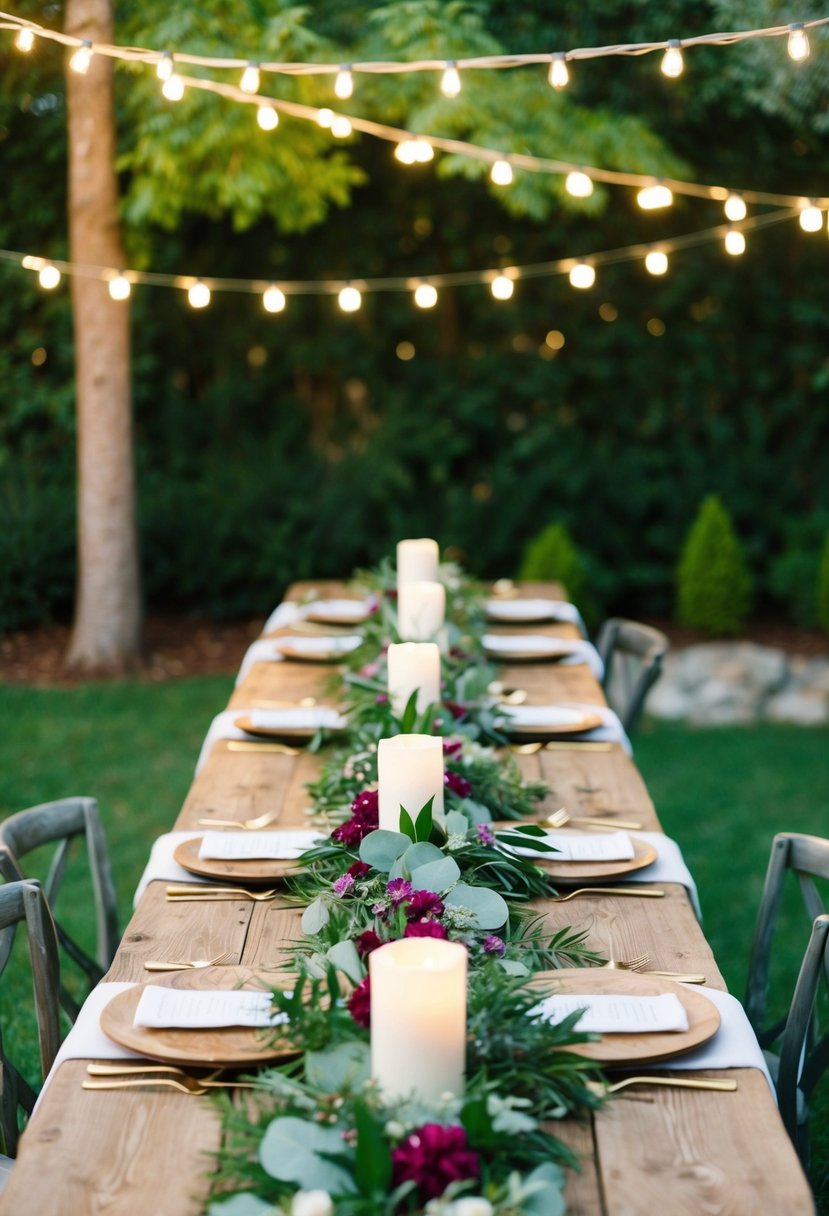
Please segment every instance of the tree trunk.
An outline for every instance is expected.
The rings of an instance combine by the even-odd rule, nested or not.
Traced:
[[[74,626],[66,662],[74,668],[104,671],[124,670],[138,659],[141,621],[134,475],[130,370],[130,301],[112,301],[106,282],[77,273],[71,277],[76,359],[78,579]],[[95,55],[85,76],[67,70],[69,154],[68,207],[70,260],[75,264],[120,269],[125,264],[120,239],[117,191],[112,59]],[[101,42],[114,42],[112,0],[66,0],[66,31],[74,36]]]

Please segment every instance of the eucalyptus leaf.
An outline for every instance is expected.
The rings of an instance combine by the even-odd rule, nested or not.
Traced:
[[[325,902],[320,896],[311,902],[302,913],[301,925],[303,932],[308,936],[313,936],[322,930],[329,921],[330,915]]]
[[[238,1194],[224,1201],[211,1203],[207,1210],[207,1216],[265,1216],[274,1212],[273,1205],[264,1201],[251,1193],[247,1192]]]
[[[444,898],[445,904],[467,908],[475,916],[478,928],[492,930],[502,927],[508,919],[509,909],[504,899],[498,892],[486,887],[474,887],[464,883],[458,883]]]
[[[370,1076],[370,1049],[368,1044],[360,1040],[350,1040],[332,1047],[317,1051],[307,1051],[304,1057],[305,1079],[309,1085],[328,1093],[340,1093],[357,1089]]]
[[[464,814],[470,821],[474,825],[490,823],[493,820],[489,809],[484,805],[468,798],[462,800],[461,807]]]
[[[359,983],[365,977],[365,971],[355,944],[350,938],[338,942],[329,948],[326,955],[327,959],[339,970],[355,983]]]
[[[406,853],[397,858],[388,873],[388,881],[400,878],[408,879],[411,875],[406,863]]]
[[[522,1216],[564,1216],[566,1205],[563,1194],[564,1176],[560,1168],[551,1162],[544,1162],[524,1178],[524,1185],[532,1192],[522,1201],[521,1208]]]
[[[470,828],[471,822],[469,818],[459,810],[450,810],[446,816],[446,830],[449,835],[466,835]]]
[[[440,894],[449,890],[458,880],[461,872],[456,862],[450,857],[444,857],[440,860],[429,862],[412,870],[411,879],[412,886],[416,890],[425,890]]]
[[[525,964],[515,960],[502,958],[498,960],[498,965],[509,975],[518,977],[529,976],[530,970]]]
[[[395,832],[384,829],[378,829],[366,835],[360,845],[359,856],[365,862],[381,872],[388,873],[395,861],[402,856],[411,843],[411,838],[403,833]]]
[[[322,1126],[318,1123],[291,1116],[286,1116],[271,1120],[258,1148],[259,1161],[268,1174],[282,1181],[296,1183],[303,1190],[323,1189],[330,1193],[353,1194],[356,1188],[349,1169],[321,1156],[343,1156],[345,1148],[340,1129]]]
[[[430,862],[442,860],[445,855],[439,847],[427,841],[421,841],[411,845],[401,859],[409,872]]]

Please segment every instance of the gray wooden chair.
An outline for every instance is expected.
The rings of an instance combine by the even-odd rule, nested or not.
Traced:
[[[788,1132],[805,1165],[808,1159],[808,1099],[817,1081],[829,1064],[829,1036],[822,1034],[816,1005],[821,973],[829,985],[829,956],[827,952],[829,917],[816,880],[829,883],[829,840],[797,833],[779,833],[774,838],[751,951],[745,1008],[777,1083],[780,1112]],[[803,943],[807,941],[807,925],[811,925],[811,933],[792,998],[781,1017],[770,1013],[770,995],[774,937],[777,925],[789,873],[799,889],[805,909]]]
[[[60,1044],[59,1005],[59,964],[57,938],[54,923],[42,889],[36,881],[11,882],[0,887],[0,975],[4,970],[10,957],[18,923],[25,923],[33,984],[34,1007],[39,1046],[41,1073],[44,1078],[51,1068]],[[6,1045],[0,1036],[0,1132],[3,1152],[12,1156],[17,1152],[20,1114],[30,1115],[37,1095],[34,1088],[9,1058]],[[10,1162],[0,1156],[0,1188],[8,1172]]]
[[[54,846],[47,876],[43,883],[45,894],[54,917],[59,942],[63,952],[85,975],[87,993],[99,982],[114,957],[119,940],[115,894],[106,845],[96,800],[88,797],[71,797],[31,807],[12,815],[0,824],[0,873],[9,883],[28,877],[20,863],[23,858],[44,846]],[[71,848],[77,842],[85,845],[91,879],[97,939],[94,958],[75,941],[60,920],[60,890]],[[81,1005],[62,982],[60,1003],[73,1021]]]
[[[596,645],[604,665],[603,689],[610,705],[618,714],[627,733],[631,732],[642,713],[648,692],[661,674],[663,659],[669,648],[668,638],[659,630],[638,622],[621,618],[608,618],[599,629]]]

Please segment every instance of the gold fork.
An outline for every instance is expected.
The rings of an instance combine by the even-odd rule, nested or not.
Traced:
[[[628,1077],[616,1082],[605,1084],[601,1082],[588,1082],[588,1088],[601,1096],[614,1093],[633,1085],[646,1085],[730,1092],[737,1091],[737,1080],[721,1078],[684,1078],[646,1075]]]
[[[126,1060],[122,1062],[105,1063],[90,1062],[87,1066],[87,1074],[94,1077],[113,1077],[136,1076],[148,1073],[172,1074],[181,1077],[190,1077],[202,1084],[208,1084],[220,1078],[225,1069],[221,1067],[212,1070],[204,1077],[195,1077],[180,1067],[170,1064],[153,1064],[146,1062],[134,1062]]]
[[[254,901],[267,901],[276,897],[280,892],[276,889],[271,889],[260,891],[253,891],[249,889],[240,887],[219,887],[206,884],[195,886],[176,885],[167,887],[166,892],[168,901],[179,901],[192,900],[196,901],[221,900],[227,897],[234,898],[247,898]]]
[[[649,898],[656,898],[663,897],[665,893],[663,889],[635,884],[630,886],[609,888],[593,887],[579,888],[566,894],[551,897],[552,902],[566,902],[578,896],[585,895],[600,895],[639,896]]]
[[[233,821],[221,819],[202,818],[198,820],[198,825],[206,827],[229,827],[241,830],[257,830],[265,827],[279,819],[282,809],[264,813],[256,817],[240,821]]]
[[[257,1083],[251,1082],[210,1080],[205,1082],[182,1073],[182,1076],[154,1076],[146,1079],[136,1078],[119,1078],[96,1080],[84,1080],[81,1087],[86,1090],[116,1090],[132,1088],[152,1088],[158,1086],[165,1086],[173,1088],[181,1092],[197,1096],[204,1095],[217,1088],[255,1088]]]
[[[573,817],[565,808],[561,808],[539,821],[542,825],[556,829],[564,827],[569,824],[591,827],[596,827],[635,831],[641,830],[643,825],[639,822],[616,819],[612,820],[599,818],[585,818]]]
[[[236,952],[228,950],[213,959],[204,959],[173,961],[172,962],[148,960],[144,962],[144,968],[149,971],[156,972],[176,971],[190,969],[201,969],[215,965],[220,965],[229,961]]]
[[[285,744],[263,740],[257,741],[251,740],[227,740],[227,750],[237,752],[256,752],[273,753],[291,756],[297,756],[301,754],[303,749]]]

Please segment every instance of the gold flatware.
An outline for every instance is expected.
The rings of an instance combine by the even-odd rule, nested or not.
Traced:
[[[292,756],[300,755],[303,749],[285,744],[270,741],[238,740],[228,740],[227,745],[227,750],[237,752],[259,752],[274,753]]]
[[[144,1079],[136,1078],[114,1078],[110,1080],[84,1080],[81,1087],[86,1090],[119,1090],[133,1088],[153,1088],[159,1086],[166,1086],[191,1095],[202,1096],[217,1088],[256,1088],[256,1083],[252,1082],[211,1080],[203,1081],[185,1075],[180,1076],[155,1076]]]
[[[541,750],[544,745],[539,741],[520,744],[511,744],[510,749],[514,754],[523,755],[531,755],[535,754]]]
[[[641,896],[647,898],[655,898],[664,897],[665,893],[663,889],[635,884],[629,886],[609,888],[599,887],[590,887],[580,888],[566,894],[551,897],[553,902],[566,902],[576,897],[583,895]]]
[[[619,960],[615,959],[611,956],[602,966],[603,969],[618,970],[626,970],[640,972],[645,969],[649,960],[649,954],[642,954],[627,960]]]
[[[570,824],[588,827],[597,827],[631,831],[643,830],[640,822],[617,819],[613,820],[598,818],[572,817],[566,809],[562,807],[539,821],[542,825],[553,828],[561,828]]]
[[[570,741],[564,741],[550,740],[543,744],[543,750],[551,751],[566,750],[578,751],[607,752],[617,750],[619,745],[610,741],[588,740],[580,741],[576,739]]]
[[[191,969],[201,969],[215,965],[220,965],[229,961],[234,955],[234,951],[226,951],[213,959],[205,959],[172,961],[168,962],[148,960],[144,962],[144,968],[149,971],[156,972],[177,971]]]
[[[276,889],[253,891],[247,888],[237,887],[220,887],[208,884],[201,884],[193,886],[175,885],[166,887],[166,896],[169,901],[182,900],[199,900],[206,901],[245,898],[255,901],[268,901],[276,897],[280,892]]]
[[[309,708],[317,705],[317,701],[315,697],[311,696],[306,696],[297,701],[281,700],[274,700],[262,698],[253,701],[248,704],[246,708],[272,708],[276,709]]]
[[[281,814],[281,809],[267,812],[254,818],[238,821],[210,818],[203,818],[198,820],[198,825],[205,827],[225,827],[236,828],[240,830],[259,830],[277,821]]]
[[[195,1077],[178,1066],[169,1064],[152,1064],[147,1062],[135,1063],[130,1061],[107,1064],[91,1062],[87,1065],[87,1074],[95,1077],[110,1077],[138,1075],[152,1073],[173,1074],[179,1077],[190,1077],[202,1084],[207,1084],[220,1078],[225,1069],[219,1068],[212,1070],[204,1077]]]
[[[512,688],[505,685],[499,681],[494,681],[489,684],[487,690],[488,694],[497,698],[502,704],[513,705],[519,705],[525,702],[528,695],[527,690],[520,688]]]
[[[654,970],[646,968],[642,974],[652,975],[676,980],[678,982],[703,985],[707,982],[705,974],[699,973],[687,973],[671,971]]]
[[[737,1091],[737,1080],[718,1078],[684,1078],[646,1075],[628,1077],[616,1082],[606,1085],[600,1082],[589,1082],[587,1086],[599,1095],[611,1094],[634,1085],[644,1085],[728,1092]]]

